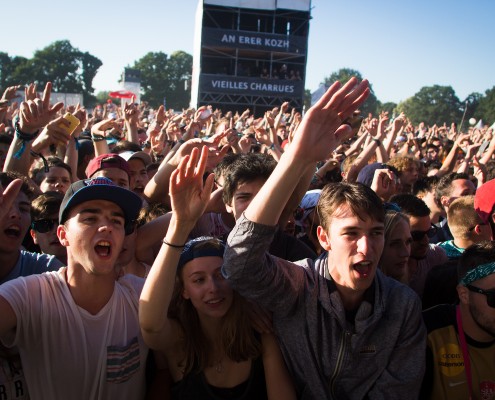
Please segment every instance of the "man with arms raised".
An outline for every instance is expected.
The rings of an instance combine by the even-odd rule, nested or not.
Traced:
[[[5,346],[18,346],[31,399],[143,399],[145,391],[144,367],[148,353],[140,334],[137,312],[142,280],[131,275],[116,280],[117,272],[115,266],[126,232],[137,217],[141,204],[140,198],[128,190],[117,186],[106,178],[99,178],[76,182],[70,186],[61,204],[57,233],[59,240],[67,249],[67,266],[57,271],[13,280],[0,286],[0,339]],[[20,181],[16,180],[9,185],[0,199],[0,214],[8,210],[18,193]]]
[[[223,273],[241,295],[253,299],[273,313],[274,328],[279,337],[283,356],[294,379],[299,399],[379,399],[388,398],[417,399],[424,368],[425,331],[421,319],[421,307],[418,297],[407,287],[381,274],[376,268],[383,248],[384,213],[381,201],[371,189],[358,184],[337,184],[328,186],[322,191],[317,210],[321,221],[316,234],[326,252],[314,264],[310,259],[293,263],[270,256],[267,251],[281,212],[301,177],[310,169],[314,170],[317,161],[325,159],[351,132],[351,127],[342,124],[365,100],[369,92],[367,81],[358,82],[352,77],[343,87],[337,81],[305,116],[292,142],[271,175],[238,221],[230,236],[224,258]]]

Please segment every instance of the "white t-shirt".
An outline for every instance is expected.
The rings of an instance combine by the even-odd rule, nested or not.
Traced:
[[[148,349],[145,345],[140,333],[138,317],[138,300],[144,281],[138,277],[127,275],[116,282],[114,292],[109,301],[97,315],[92,315],[75,304],[65,280],[65,267],[58,271],[16,279],[0,286],[0,294],[10,303],[17,317],[17,326],[15,330],[0,338],[5,346],[18,346],[31,399],[143,399],[145,394],[145,368]]]

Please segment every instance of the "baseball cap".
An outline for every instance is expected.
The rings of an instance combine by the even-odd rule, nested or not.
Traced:
[[[148,166],[152,161],[150,155],[144,152],[140,151],[135,152],[131,151],[126,151],[119,153],[119,156],[123,158],[125,161],[129,161],[131,159],[135,158],[139,159],[143,162],[145,166]]]
[[[321,193],[321,189],[316,189],[307,191],[295,213],[295,224],[299,226],[303,226],[303,222],[317,205]]]
[[[126,234],[132,233],[134,226],[133,224],[137,217],[142,205],[142,199],[130,190],[118,186],[109,179],[104,177],[98,177],[92,179],[82,180],[72,183],[66,193],[61,204],[59,214],[59,223],[62,224],[68,219],[69,211],[76,206],[84,202],[94,200],[106,200],[114,203],[122,209],[125,219],[125,228]]]
[[[488,222],[492,213],[493,209],[495,205],[495,178],[478,187],[476,191],[474,201],[474,207],[476,211],[484,223]]]
[[[376,169],[388,169],[394,173],[397,178],[399,175],[399,171],[394,167],[380,162],[376,162],[371,164],[366,165],[359,173],[357,178],[357,182],[365,185],[371,187],[373,180]]]
[[[117,168],[125,171],[130,176],[130,170],[127,161],[118,155],[116,154],[110,153],[108,154],[104,154],[94,158],[89,162],[85,172],[87,177],[90,178],[98,171],[109,168]]]

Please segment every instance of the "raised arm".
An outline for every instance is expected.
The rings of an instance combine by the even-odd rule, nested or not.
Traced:
[[[17,324],[17,320],[15,312],[9,302],[2,296],[0,290],[0,337],[15,328]],[[3,218],[9,211],[14,201],[18,195],[23,182],[19,178],[10,183],[4,192],[0,184],[0,193],[3,192],[0,196],[0,218]]]
[[[303,174],[310,168],[315,166],[316,162],[323,160],[344,140],[351,134],[352,130],[349,125],[341,125],[343,121],[353,113],[366,99],[369,93],[368,80],[363,80],[360,84],[356,78],[352,78],[343,86],[338,82],[333,84],[319,101],[307,112],[298,128],[293,140],[287,151],[282,156],[274,171],[245,211],[246,218],[253,222],[273,226],[277,224],[281,213]]]
[[[167,317],[167,312],[173,293],[177,266],[183,246],[187,240],[190,232],[206,208],[213,185],[213,173],[209,176],[204,184],[202,179],[206,166],[208,151],[205,145],[200,152],[196,147],[189,156],[184,157],[170,179],[170,189],[172,209],[172,215],[167,233],[159,253],[153,265],[145,284],[140,298],[139,313],[140,324],[144,339],[151,348],[158,349],[166,349],[174,340],[172,325]]]

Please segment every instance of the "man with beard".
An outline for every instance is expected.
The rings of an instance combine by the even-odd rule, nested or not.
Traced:
[[[427,368],[422,389],[421,399],[492,399],[495,395],[495,360],[493,356],[495,352],[495,242],[486,241],[469,246],[461,257],[458,268],[459,283],[457,289],[459,305],[439,305],[424,311],[423,316],[428,331]]]
[[[412,239],[411,252],[408,263],[409,285],[422,298],[425,282],[429,271],[434,267],[448,261],[447,255],[441,247],[429,243],[429,238],[433,236],[436,232],[436,228],[431,224],[430,211],[424,201],[411,194],[402,194],[391,197],[390,202],[395,203],[400,207],[402,212],[409,218]]]

